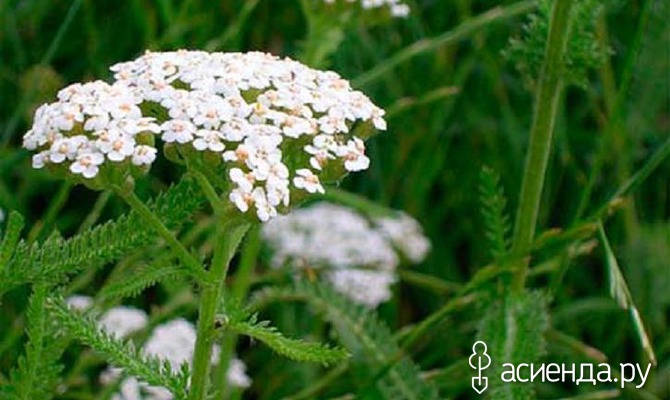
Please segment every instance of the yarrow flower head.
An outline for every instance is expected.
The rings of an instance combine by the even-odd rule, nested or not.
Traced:
[[[421,262],[429,249],[428,240],[424,237],[418,223],[405,214],[400,214],[399,218],[412,220],[411,229],[403,229],[409,236],[406,242],[399,246],[402,237],[389,234],[383,226],[395,224],[411,225],[407,222],[395,222],[395,218],[389,217],[368,219],[346,207],[321,202],[306,208],[297,210],[286,216],[279,217],[263,226],[263,237],[272,254],[271,265],[276,268],[288,266],[302,270],[308,269],[317,272],[322,272],[323,278],[337,290],[354,301],[372,308],[391,298],[391,286],[396,280],[396,271],[402,257],[413,262]],[[413,246],[420,247],[409,251],[415,257],[408,257],[403,250]],[[396,227],[393,233],[402,231]]]
[[[112,165],[117,169],[148,166],[154,159],[142,155],[151,152],[152,137],[144,133],[158,132],[159,127],[153,118],[143,117],[139,106],[143,100],[136,93],[125,85],[118,83],[111,85],[101,81],[95,81],[89,83],[72,85],[58,92],[58,102],[40,106],[36,112],[33,127],[24,135],[23,142],[25,148],[37,151],[32,160],[33,167],[40,168],[47,166],[68,172],[83,179],[90,180],[99,175],[104,165]]]
[[[112,85],[99,81],[69,86],[59,93],[57,102],[41,106],[36,112],[34,126],[24,137],[24,147],[36,151],[32,161],[35,168],[51,167],[94,187],[111,180],[128,179],[146,171],[156,159],[158,151],[156,144],[162,141],[167,158],[215,176],[212,180],[228,197],[231,203],[242,213],[253,211],[262,222],[268,220],[309,194],[324,192],[324,183],[341,179],[346,173],[367,169],[370,162],[365,153],[364,140],[375,130],[386,130],[384,111],[375,105],[362,93],[352,89],[349,83],[334,72],[314,70],[298,62],[258,52],[242,53],[213,53],[180,50],[175,52],[156,53],[148,52],[134,61],[120,63],[111,67],[116,81]]]

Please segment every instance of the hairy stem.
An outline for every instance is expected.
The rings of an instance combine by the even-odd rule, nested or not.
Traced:
[[[547,166],[551,150],[552,139],[559,101],[563,86],[562,82],[563,62],[565,50],[569,35],[570,11],[574,0],[554,0],[551,13],[550,26],[543,67],[538,84],[534,113],[530,134],[530,141],[526,159],[519,204],[517,209],[515,227],[512,246],[512,251],[516,254],[521,255],[527,251],[533,241]],[[513,286],[514,290],[520,291],[524,287],[528,266],[528,259],[522,259],[517,263]]]
[[[162,222],[136,195],[133,191],[117,186],[113,188],[116,193],[160,236],[165,240],[175,253],[179,259],[194,277],[195,277],[201,282],[206,276],[201,264],[170,231]]]
[[[188,400],[203,400],[206,396],[211,364],[212,347],[215,337],[215,319],[230,261],[249,227],[248,224],[232,220],[217,223],[214,253],[211,267],[207,281],[203,287],[200,299],[196,342],[194,355],[191,388]]]

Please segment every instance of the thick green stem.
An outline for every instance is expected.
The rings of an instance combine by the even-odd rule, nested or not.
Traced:
[[[191,385],[189,400],[203,400],[206,396],[211,364],[212,347],[215,337],[215,319],[230,261],[250,225],[236,221],[220,221],[217,225],[216,241],[212,263],[207,282],[202,288],[199,306],[199,313],[197,329],[197,336],[194,355]]]
[[[541,198],[551,147],[555,122],[562,90],[562,79],[564,54],[569,35],[570,11],[574,0],[554,0],[551,15],[550,26],[543,67],[538,84],[534,113],[530,135],[530,141],[526,159],[520,199],[517,210],[512,249],[515,254],[522,255],[529,249],[534,237]],[[529,261],[525,258],[518,261],[514,282],[514,290],[523,290]]]
[[[193,276],[202,281],[206,276],[201,264],[169,230],[155,214],[137,197],[133,191],[118,186],[113,188],[116,194],[120,196],[144,221],[152,227],[157,234],[162,237],[172,249],[180,260]]]

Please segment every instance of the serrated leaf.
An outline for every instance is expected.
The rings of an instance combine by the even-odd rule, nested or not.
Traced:
[[[236,322],[231,322],[227,327],[234,332],[254,338],[262,342],[279,354],[295,361],[310,362],[316,362],[325,365],[329,365],[347,358],[351,355],[346,350],[339,348],[332,348],[319,343],[312,343],[284,337],[278,329],[270,325],[268,321],[257,322],[254,316],[250,321]]]
[[[72,337],[81,342],[90,346],[108,362],[117,367],[123,368],[124,373],[135,376],[151,385],[164,387],[172,392],[176,399],[184,400],[187,396],[187,390],[189,379],[188,368],[182,368],[178,371],[174,371],[167,360],[162,361],[154,357],[147,357],[140,352],[132,342],[119,340],[99,328],[97,323],[88,315],[79,314],[70,309],[61,298],[50,298],[47,303],[49,310],[53,313],[61,327],[70,333]]]
[[[17,367],[10,372],[12,398],[24,400],[40,399],[47,400],[53,397],[62,367],[58,362],[62,352],[58,347],[58,335],[48,321],[45,305],[47,295],[50,288],[44,284],[39,284],[34,286],[26,313],[27,325],[26,330],[28,341],[25,347],[25,353],[18,359]]]
[[[103,224],[66,240],[53,236],[42,245],[20,242],[13,256],[5,268],[0,271],[0,295],[13,287],[40,279],[47,281],[55,285],[67,279],[67,277],[85,268],[98,268],[125,255],[130,251],[156,242],[157,238],[152,228],[146,225],[135,212],[130,212],[114,221]],[[185,178],[152,201],[149,206],[159,217],[167,227],[173,229],[178,227],[190,218],[203,202],[197,186],[192,180]]]
[[[563,78],[567,81],[580,86],[586,86],[589,71],[600,66],[612,51],[597,38],[595,32],[595,22],[602,11],[605,3],[601,0],[580,0],[572,7],[570,31],[565,54]],[[552,0],[540,0],[537,12],[530,15],[520,37],[512,38],[507,48],[503,54],[506,58],[515,63],[518,70],[534,80],[539,77],[544,59],[545,48],[549,32],[549,23],[551,11]]]
[[[98,297],[104,301],[115,299],[120,299],[128,297],[133,297],[150,287],[155,285],[160,282],[186,273],[181,267],[169,265],[152,265],[135,272],[124,278],[106,285],[100,292]]]
[[[483,218],[485,230],[485,236],[488,242],[491,254],[494,260],[501,260],[507,253],[510,246],[510,236],[511,228],[510,218],[506,210],[507,200],[502,189],[499,176],[495,171],[488,167],[484,167],[481,172],[480,177],[479,194],[481,206],[481,213]]]
[[[525,292],[521,294],[509,294],[491,307],[481,320],[478,333],[477,340],[484,342],[488,348],[488,352],[491,358],[491,367],[485,370],[489,380],[489,388],[486,392],[489,398],[497,400],[529,400],[536,399],[532,383],[503,382],[500,378],[504,371],[503,364],[510,363],[516,366],[521,363],[532,364],[546,353],[545,346],[544,333],[548,327],[547,301],[544,295],[538,292]]]
[[[24,219],[22,215],[17,212],[13,211],[9,215],[7,225],[2,240],[0,243],[0,270],[4,269],[5,266],[12,256],[14,252],[20,237],[20,233],[24,226]]]
[[[298,300],[307,302],[311,306],[335,327],[343,344],[353,353],[356,359],[365,360],[376,379],[374,383],[384,399],[395,400],[407,399],[416,400],[430,400],[439,398],[435,387],[421,378],[419,369],[407,356],[397,357],[402,354],[389,329],[369,309],[357,304],[326,286],[318,283],[298,282],[292,287],[270,288],[256,294],[251,302],[256,308],[277,300],[292,301]],[[365,391],[370,388],[364,385],[360,391]]]

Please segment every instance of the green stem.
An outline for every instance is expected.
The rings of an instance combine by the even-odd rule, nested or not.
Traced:
[[[529,248],[532,243],[535,232],[540,203],[551,147],[554,128],[562,86],[563,59],[569,35],[570,11],[574,0],[554,0],[552,8],[548,40],[545,52],[545,58],[537,89],[535,107],[530,136],[530,141],[526,160],[519,204],[517,209],[512,251],[518,255],[524,254]],[[522,290],[525,284],[528,266],[528,259],[522,259],[517,263],[513,289],[518,291]]]
[[[156,233],[164,239],[173,250],[184,265],[191,273],[195,277],[202,282],[207,276],[200,263],[169,230],[162,222],[136,195],[133,191],[115,185],[112,190],[118,195],[148,224],[153,228]]]
[[[208,201],[212,207],[216,216],[222,216],[224,212],[224,208],[218,194],[217,194],[215,189],[207,178],[203,173],[196,169],[192,167],[190,170],[190,172],[194,177],[200,186]]]
[[[245,244],[242,249],[237,271],[234,278],[234,282],[229,297],[237,304],[241,304],[246,296],[251,285],[251,277],[260,252],[261,244],[260,226],[256,226],[247,233]],[[229,398],[230,390],[227,390],[227,378],[230,362],[234,354],[235,348],[237,341],[237,335],[230,331],[221,337],[219,345],[221,350],[218,364],[214,373],[215,391],[216,395],[215,399],[224,399]]]
[[[191,388],[188,400],[203,400],[206,396],[211,364],[212,347],[215,337],[215,319],[230,261],[234,253],[249,227],[247,223],[239,223],[233,220],[219,222],[217,226],[216,240],[211,268],[207,282],[203,287],[199,305],[199,315],[197,329],[197,336],[194,355]]]

